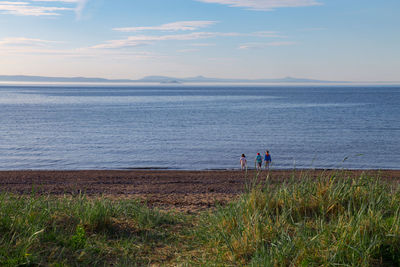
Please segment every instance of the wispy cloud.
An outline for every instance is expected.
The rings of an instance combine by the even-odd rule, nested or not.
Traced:
[[[81,18],[83,10],[89,0],[32,0],[30,1],[37,2],[53,2],[66,3],[75,4],[76,6],[74,9],[76,15],[78,19]]]
[[[160,56],[150,52],[140,51],[132,52],[134,51],[114,50],[96,50],[88,48],[71,48],[61,49],[54,45],[62,42],[30,38],[22,37],[9,37],[0,39],[0,56],[50,56],[59,56],[62,58],[94,58],[92,59],[106,58],[160,58]]]
[[[82,13],[86,5],[89,0],[78,0],[77,2],[77,6],[75,10],[76,16],[77,14],[77,18],[80,19],[82,17]]]
[[[196,49],[192,48],[193,49],[186,49],[178,50],[177,52],[181,53],[185,53],[198,52],[199,50],[200,49]]]
[[[208,3],[214,3],[226,5],[233,7],[240,7],[255,10],[269,11],[276,8],[293,7],[299,7],[312,6],[321,5],[321,3],[315,0],[196,0],[198,1]]]
[[[149,26],[131,27],[115,28],[112,30],[123,32],[131,32],[146,31],[150,30],[157,31],[191,31],[196,30],[202,28],[208,27],[217,23],[216,21],[179,21],[177,22],[176,22],[164,24],[157,26]]]
[[[287,36],[282,35],[277,32],[273,31],[258,31],[260,32],[255,32],[251,34],[252,36],[264,38],[287,38]]]
[[[155,42],[162,41],[181,41],[196,40],[212,38],[221,37],[245,37],[276,38],[284,38],[287,36],[282,36],[275,32],[257,32],[253,33],[221,32],[195,32],[191,33],[185,34],[161,35],[156,36],[152,35],[145,35],[131,36],[125,39],[115,40],[110,40],[98,45],[93,46],[92,48],[99,49],[111,49],[133,47],[150,44]]]
[[[24,16],[59,16],[61,11],[74,11],[79,18],[88,0],[28,0],[26,1],[0,1],[0,12],[7,14],[17,15]],[[48,6],[48,3],[61,4],[61,6]],[[73,3],[77,7],[70,7]]]
[[[74,10],[72,8],[64,7],[57,7],[39,6],[31,5],[31,3],[29,2],[18,2],[4,1],[0,1],[0,12],[7,14],[26,16],[55,16],[60,15],[59,11],[72,10]]]
[[[266,43],[249,43],[243,44],[239,46],[239,49],[247,50],[248,49],[261,49],[269,47],[270,47],[289,46],[297,44],[296,42],[270,42]]]
[[[106,41],[105,43],[94,46],[91,48],[122,48],[131,47],[148,44],[153,42],[160,41],[173,41],[171,40],[179,41],[194,40],[210,38],[220,36],[231,36],[236,33],[228,33],[206,32],[194,32],[196,33],[182,34],[169,35],[153,36],[146,35],[132,36],[128,37],[127,39]]]
[[[48,45],[60,43],[61,42],[56,41],[52,41],[40,39],[21,37],[8,37],[6,38],[0,39],[0,46],[48,46]]]
[[[216,46],[216,44],[214,43],[194,43],[190,44],[190,46],[195,47],[209,47]]]

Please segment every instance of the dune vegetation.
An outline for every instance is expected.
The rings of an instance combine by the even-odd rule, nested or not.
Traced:
[[[400,185],[366,175],[355,178],[349,178],[344,170],[332,175],[322,175],[315,179],[304,174],[302,178],[294,178],[278,184],[269,183],[269,173],[263,172],[250,179],[247,191],[235,201],[216,209],[194,214],[161,211],[132,200],[114,200],[101,197],[89,198],[83,195],[58,197],[51,196],[0,194],[0,266],[7,266],[172,266],[342,266],[400,266]]]

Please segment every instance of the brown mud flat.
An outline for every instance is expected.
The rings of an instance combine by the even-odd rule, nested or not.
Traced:
[[[90,170],[86,171],[0,171],[0,192],[9,192],[24,195],[33,194],[52,195],[56,196],[84,194],[90,197],[97,197],[101,196],[114,199],[138,199],[144,201],[149,205],[164,209],[190,212],[202,210],[214,207],[217,203],[224,204],[234,199],[246,190],[246,186],[255,178],[256,174],[254,170],[246,172],[238,171],[183,171],[161,170],[136,170],[130,171],[98,170]],[[275,170],[270,172],[262,171],[259,175],[259,180],[263,180],[268,174],[272,184],[278,184],[292,177],[299,179],[306,176],[311,177],[316,177],[323,173],[330,175],[338,172],[347,177],[356,177],[363,173],[397,183],[400,183],[400,170],[383,170],[379,171],[373,170],[364,171],[360,170],[345,171],[331,170]]]

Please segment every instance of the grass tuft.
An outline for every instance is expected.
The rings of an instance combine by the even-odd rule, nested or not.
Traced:
[[[363,175],[355,179],[347,178],[344,172],[329,177],[322,175],[316,179],[305,177],[293,180],[275,187],[267,182],[263,187],[254,186],[236,202],[221,208],[214,214],[208,215],[201,224],[204,228],[199,235],[214,235],[207,237],[199,237],[205,247],[203,264],[247,265],[252,266],[274,266],[353,265],[362,266],[377,265],[400,266],[400,213],[400,196],[399,189],[384,183],[377,177],[370,177]]]
[[[155,262],[163,262],[167,259],[172,257],[174,251],[169,251],[163,255],[152,254],[154,250],[169,246],[179,246],[177,232],[172,230],[184,222],[182,216],[165,213],[149,209],[144,205],[132,200],[114,201],[102,198],[98,199],[89,199],[84,196],[59,198],[39,196],[19,196],[8,194],[0,194],[0,266],[36,265],[57,266],[95,266],[114,265],[128,266],[145,265]]]

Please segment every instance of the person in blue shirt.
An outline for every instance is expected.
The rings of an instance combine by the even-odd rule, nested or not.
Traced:
[[[255,159],[256,163],[256,168],[257,170],[261,170],[262,164],[262,158],[260,154],[261,153],[257,153],[256,160]]]
[[[264,163],[265,161],[265,169],[268,170],[269,168],[269,166],[272,160],[268,150],[265,152]]]

